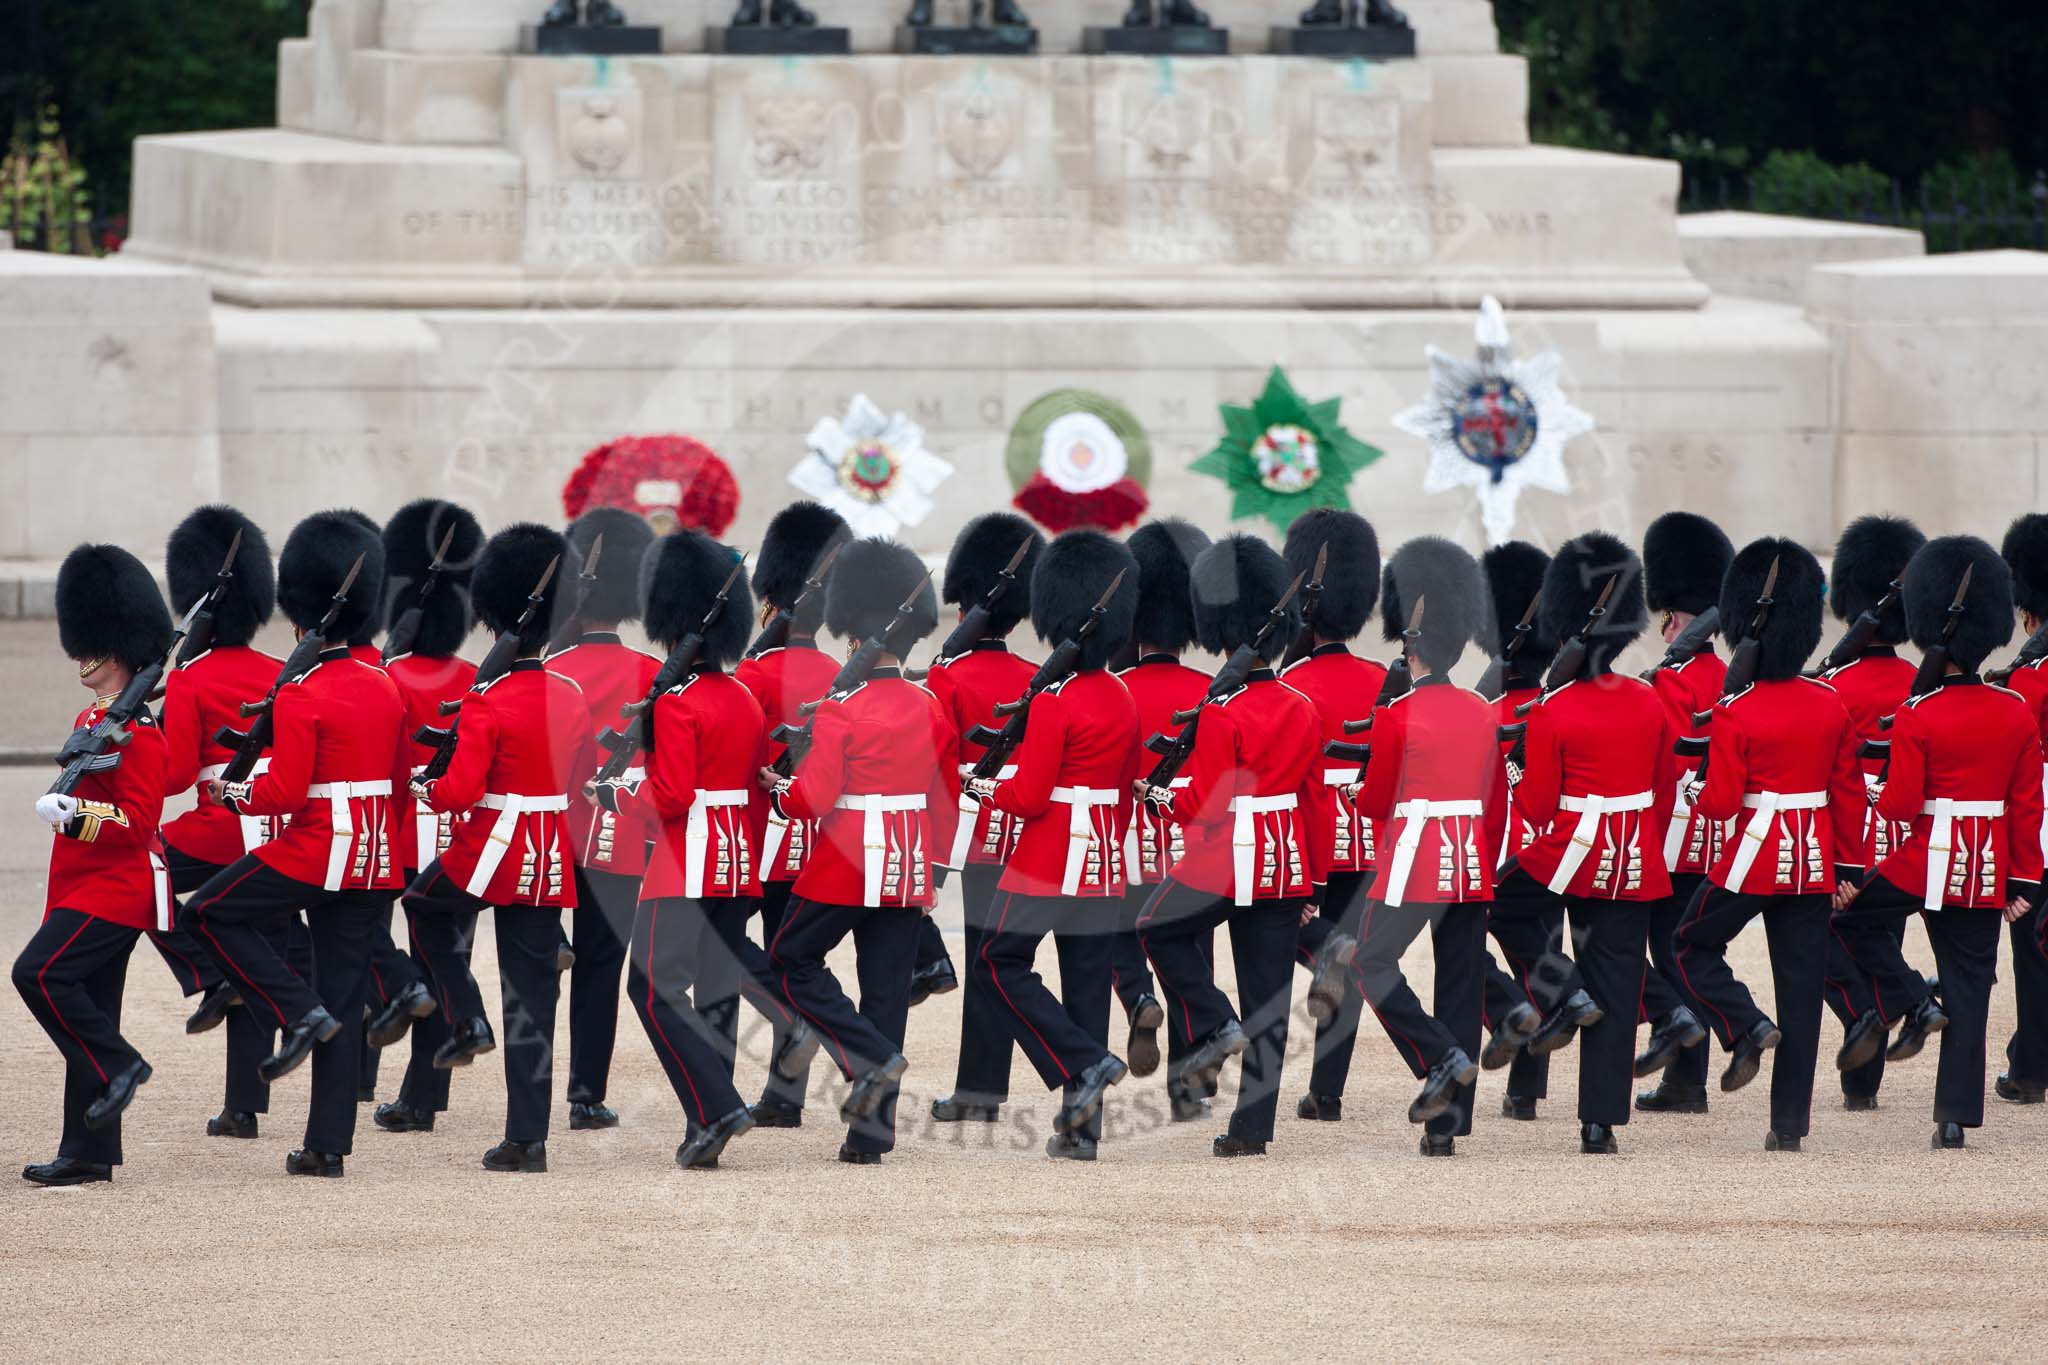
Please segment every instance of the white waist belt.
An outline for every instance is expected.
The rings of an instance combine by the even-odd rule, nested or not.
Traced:
[[[1591,851],[1602,819],[1607,815],[1648,810],[1654,803],[1656,794],[1647,791],[1621,796],[1560,796],[1558,803],[1560,810],[1578,812],[1579,818],[1557,868],[1548,884],[1551,893],[1562,895]]]
[[[2006,807],[2002,800],[1967,801],[1939,798],[1925,802],[1921,813],[1931,816],[1923,905],[1926,910],[1939,910],[1944,902],[1946,884],[1953,856],[1953,822],[1959,818],[1995,818],[2004,815]]]
[[[166,933],[172,929],[172,902],[166,861],[159,853],[152,851],[148,855],[151,866],[156,930]]]
[[[307,791],[308,797],[329,800],[332,828],[330,851],[324,890],[340,891],[355,836],[351,801],[357,798],[391,797],[393,790],[392,781],[386,779],[373,781],[312,784]]]
[[[481,899],[506,855],[523,814],[566,811],[568,802],[565,794],[529,795],[488,793],[475,804],[478,809],[498,810],[499,814],[486,840],[465,889],[469,895]]]
[[[1322,780],[1325,786],[1338,787],[1347,786],[1359,781],[1362,773],[1362,767],[1348,767],[1330,768],[1322,770]]]
[[[878,907],[881,903],[887,852],[884,818],[887,814],[923,810],[928,807],[925,794],[897,795],[871,793],[841,795],[835,803],[835,809],[863,811],[863,904]]]
[[[1297,795],[1289,794],[1269,796],[1235,796],[1228,805],[1234,816],[1233,835],[1233,861],[1234,903],[1239,906],[1250,906],[1254,901],[1257,841],[1256,834],[1256,816],[1260,814],[1296,810],[1298,803]]]
[[[263,817],[243,814],[237,813],[245,853],[253,851],[268,841],[267,820]],[[227,769],[227,764],[216,764],[201,769],[197,779],[202,782],[217,780],[223,777]],[[251,771],[251,780],[267,773],[271,765],[271,758],[267,756],[258,759]]]
[[[1664,845],[1664,855],[1667,867],[1675,867],[1679,862],[1684,845],[1684,838],[1691,824],[1693,808],[1686,796],[1687,787],[1692,777],[1691,772],[1679,776],[1671,820],[1667,827]]]
[[[1729,872],[1726,884],[1731,891],[1740,892],[1759,852],[1767,833],[1782,810],[1819,810],[1828,806],[1829,794],[1824,791],[1789,793],[1764,791],[1747,793],[1742,797],[1742,805],[1753,812],[1743,829]]]
[[[944,866],[956,871],[965,867],[970,851],[974,832],[979,823],[981,803],[969,794],[963,786],[958,805],[960,816],[951,848]],[[1016,764],[1008,764],[999,769],[992,780],[999,782],[1013,778],[1017,771]],[[961,764],[959,770],[963,780],[974,772],[974,764]]]
[[[697,789],[685,821],[685,896],[700,900],[704,894],[705,873],[709,846],[710,810],[743,807],[748,803],[749,793],[744,789]]]
[[[1125,837],[1124,858],[1127,886],[1137,886],[1142,884],[1143,865],[1140,847],[1141,839],[1147,836],[1144,822],[1149,819],[1163,826],[1166,820],[1155,812],[1147,801],[1136,801]],[[1175,777],[1168,786],[1172,790],[1184,789],[1192,782],[1191,776]]]
[[[1077,894],[1085,866],[1087,850],[1096,838],[1093,813],[1096,809],[1117,806],[1120,796],[1114,789],[1058,786],[1051,793],[1052,801],[1070,806],[1069,843],[1064,868],[1060,894],[1071,897]],[[1110,881],[1105,867],[1104,883]],[[1105,840],[1104,851],[1107,857],[1108,845]]]
[[[1477,799],[1433,800],[1417,798],[1397,804],[1393,812],[1394,818],[1402,822],[1395,844],[1382,900],[1389,907],[1399,907],[1425,829],[1431,820],[1464,817],[1476,818],[1483,814],[1483,803]]]

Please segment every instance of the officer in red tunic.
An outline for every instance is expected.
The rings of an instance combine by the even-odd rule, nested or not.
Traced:
[[[933,695],[901,677],[900,657],[884,652],[865,681],[822,702],[812,717],[812,744],[793,778],[780,779],[764,768],[779,815],[789,820],[818,820],[818,836],[768,952],[786,1002],[813,1027],[826,1055],[852,1085],[840,1111],[850,1128],[838,1156],[850,1164],[875,1165],[894,1145],[896,1086],[908,1064],[901,1053],[920,921],[934,902],[933,850],[949,847],[958,813],[959,749],[951,718]],[[921,638],[937,626],[937,604],[918,556],[902,545],[880,538],[851,542],[836,561],[828,593],[826,626],[848,641],[879,640],[914,592],[920,594],[901,638]],[[850,934],[854,937],[861,998],[857,1010],[825,963],[825,956]],[[773,1060],[785,1079],[800,1073],[809,1058],[789,1055],[792,1047]]]
[[[1925,652],[1946,645],[1948,667],[1939,685],[1904,705],[1893,718],[1887,774],[1874,795],[1879,818],[1912,822],[1909,838],[1883,859],[1860,887],[1845,883],[1837,891],[1833,928],[1878,990],[1886,1028],[1897,1020],[1891,1001],[1914,1000],[1887,1055],[1895,1063],[1917,1054],[1932,1033],[1942,1032],[1934,1108],[1936,1148],[1959,1148],[1982,1121],[1986,1030],[2001,914],[2010,922],[2026,914],[2041,889],[2042,760],[2037,719],[2019,694],[1983,682],[1977,670],[2013,633],[2010,572],[1993,548],[1972,536],[1931,539],[1905,570],[1904,605],[1909,637]],[[1893,934],[1900,919],[1921,911],[1939,970],[1942,998],[1937,1006],[1919,975],[1906,966]],[[1971,573],[1959,611],[1952,608],[1966,569]]]
[[[1150,767],[1144,741],[1156,733],[1173,739],[1180,731],[1170,718],[1197,705],[1207,691],[1210,678],[1179,660],[1196,635],[1188,567],[1211,542],[1193,524],[1174,518],[1146,523],[1126,541],[1138,568],[1138,597],[1134,626],[1135,662],[1118,673],[1138,709],[1138,770]],[[1176,1067],[1187,1049],[1188,1029],[1169,1020],[1136,933],[1137,920],[1152,892],[1184,850],[1180,828],[1150,803],[1136,803],[1126,833],[1123,863],[1127,886],[1111,951],[1112,982],[1130,1025],[1125,1057],[1135,1075],[1150,1076],[1160,1064],[1159,1028],[1167,1026],[1166,1059],[1174,1076],[1168,1087],[1172,1121],[1195,1121],[1211,1112],[1205,1086],[1190,1092]],[[1205,953],[1213,949],[1213,933],[1202,940]],[[1185,786],[1187,778],[1175,778],[1176,787]]]
[[[1606,609],[1585,638],[1587,660],[1575,679],[1547,693],[1527,716],[1524,771],[1515,792],[1517,813],[1545,830],[1524,848],[1511,875],[1563,899],[1573,933],[1576,963],[1597,1016],[1580,1023],[1579,1110],[1582,1152],[1611,1153],[1618,1150],[1613,1129],[1628,1121],[1635,1017],[1644,986],[1649,906],[1672,893],[1662,850],[1677,782],[1674,731],[1665,707],[1649,684],[1612,672],[1613,661],[1648,625],[1639,562],[1625,544],[1605,533],[1590,531],[1560,545],[1545,576],[1540,614],[1546,633],[1564,641],[1580,636],[1601,593],[1613,583]],[[1512,894],[1533,894],[1525,885]]]
[[[167,762],[164,742],[145,707],[131,726],[115,767],[87,773],[71,794],[40,797],[35,811],[54,830],[44,919],[12,965],[14,987],[65,1060],[62,1137],[55,1160],[25,1166],[23,1179],[43,1186],[67,1186],[106,1181],[123,1158],[120,1117],[152,1069],[119,1030],[127,964],[143,931],[169,929],[171,905],[158,831]],[[149,572],[130,553],[110,545],[80,545],[62,563],[55,588],[60,642],[96,699],[76,720],[77,727],[92,727],[137,672],[161,660],[173,638],[171,618]]]
[[[1480,1043],[1486,928],[1497,851],[1504,837],[1507,787],[1492,703],[1448,679],[1471,637],[1481,632],[1486,593],[1478,565],[1465,550],[1440,537],[1420,537],[1403,545],[1386,566],[1383,617],[1398,632],[1412,681],[1411,691],[1373,713],[1369,757],[1351,797],[1360,813],[1387,833],[1364,908],[1355,974],[1356,991],[1369,1003],[1401,1058],[1423,1085],[1407,1116],[1426,1127],[1419,1148],[1424,1156],[1451,1156],[1455,1137],[1469,1134]],[[1426,929],[1431,933],[1434,967],[1433,1009],[1425,1011],[1400,970],[1400,955]]]
[[[1281,629],[1270,636],[1267,666],[1254,668],[1244,686],[1202,709],[1185,773],[1188,786],[1160,790],[1141,780],[1139,793],[1181,826],[1185,852],[1155,889],[1139,923],[1139,937],[1189,1045],[1176,1079],[1202,1086],[1231,1056],[1244,1055],[1238,1101],[1227,1131],[1212,1144],[1216,1157],[1262,1155],[1273,1135],[1288,1023],[1290,977],[1301,918],[1316,884],[1326,876],[1312,831],[1328,789],[1323,783],[1322,727],[1313,702],[1280,682],[1270,665],[1301,626],[1291,603]],[[1260,539],[1235,534],[1210,546],[1190,566],[1198,640],[1209,651],[1227,655],[1252,642],[1293,579],[1285,560]],[[1214,928],[1229,925],[1239,996],[1237,1012],[1216,982],[1204,942]]]
[[[569,974],[568,1125],[572,1132],[616,1127],[618,1113],[605,1103],[618,1023],[619,994],[651,829],[583,799],[571,799],[568,813],[577,887],[572,936],[575,958]],[[641,618],[640,568],[655,535],[645,519],[626,509],[595,506],[576,519],[566,533],[577,567],[587,561],[593,543],[602,535],[595,580],[587,584],[564,563],[564,598],[575,602],[579,634],[547,658],[547,669],[578,684],[586,704],[585,733],[591,739],[622,724],[621,707],[644,698],[661,661],[622,642],[619,624]]]
[[[377,602],[363,583],[381,580],[381,541],[346,514],[326,511],[302,521],[285,543],[278,569],[278,605],[302,634],[319,624],[358,556],[365,566],[335,622],[336,644],[321,651],[313,668],[277,691],[271,713],[275,737],[268,771],[230,786],[216,780],[211,794],[236,814],[284,820],[283,832],[212,877],[187,903],[195,931],[248,1006],[284,1032],[277,1052],[260,1065],[270,1083],[313,1056],[313,1083],[304,1147],[288,1155],[286,1169],[300,1175],[340,1177],[352,1146],[369,953],[385,909],[400,883],[395,792],[404,782],[408,760],[403,701],[383,670],[354,660],[341,640],[359,631]],[[273,938],[277,924],[303,909],[314,949],[312,975],[304,979],[278,955]]]
[[[1823,675],[1844,703],[1862,742],[1888,739],[1882,723],[1908,700],[1916,668],[1898,654],[1897,645],[1906,639],[1903,605],[1895,601],[1879,610],[1890,589],[1926,538],[1909,520],[1866,515],[1846,527],[1836,544],[1827,596],[1836,619],[1851,624],[1868,610],[1879,619],[1875,634],[1860,655]],[[1829,933],[1824,998],[1847,1032],[1844,1049],[1882,1027],[1871,981],[1859,970],[1838,936]],[[1910,834],[1910,823],[1882,821],[1866,803],[1859,837],[1853,849],[1837,849],[1837,879],[1860,885],[1870,869]],[[1881,1047],[1863,1064],[1840,1072],[1844,1107],[1851,1111],[1875,1110],[1886,1063]],[[1882,756],[1859,757],[1865,788],[1874,788],[1882,777]],[[1890,1002],[1895,1015],[1906,1007],[1905,1002]],[[1902,940],[1904,920],[1896,925]]]
[[[1137,707],[1124,685],[1106,666],[1130,638],[1138,597],[1138,565],[1127,549],[1098,531],[1075,530],[1056,538],[1039,557],[1030,586],[1031,625],[1049,650],[1079,639],[1075,672],[1038,693],[1030,702],[1027,727],[1009,779],[971,779],[976,796],[1022,822],[1014,853],[1002,873],[987,933],[969,967],[976,988],[998,1003],[999,1017],[1049,1090],[1062,1091],[1062,1107],[1046,1152],[1058,1159],[1093,1160],[1100,1137],[1102,1095],[1128,1072],[1126,1064],[1109,1052],[1110,948],[1125,887],[1122,852],[1139,762]],[[1034,968],[1038,947],[1049,932],[1054,938],[1060,966],[1060,993],[1056,998]],[[1117,590],[1084,639],[1095,608],[1113,583]]]
[[[752,603],[746,586],[737,583],[707,630],[703,625],[736,562],[735,553],[701,532],[687,531],[664,537],[646,563],[646,620],[649,633],[667,651],[701,629],[702,643],[694,670],[655,702],[651,745],[644,755],[645,780],[597,792],[605,810],[643,805],[659,829],[630,931],[629,997],[685,1113],[688,1131],[674,1158],[684,1168],[714,1168],[729,1141],[754,1126],[753,1116],[732,1083],[732,1051],[724,1045],[723,1022],[736,1009],[739,971],[725,940],[740,933],[760,890],[748,805],[763,742],[764,714],[750,691],[724,670],[746,649]]]
[[[1368,889],[1377,866],[1376,846],[1379,827],[1356,811],[1350,793],[1359,776],[1356,767],[1332,760],[1321,765],[1316,774],[1328,791],[1310,832],[1329,877],[1317,914],[1302,923],[1296,959],[1310,971],[1311,1006],[1319,1021],[1308,1092],[1298,1100],[1296,1112],[1303,1119],[1337,1122],[1364,1003],[1345,987],[1345,969],[1355,951]],[[1307,605],[1308,654],[1281,672],[1285,683],[1314,702],[1324,741],[1349,740],[1342,723],[1365,716],[1381,692],[1388,670],[1379,663],[1352,654],[1349,643],[1363,630],[1380,595],[1380,551],[1375,532],[1365,519],[1345,509],[1317,508],[1301,514],[1290,527],[1282,550],[1291,571],[1314,581],[1317,559],[1325,558],[1320,590]]]
[[[784,508],[770,521],[754,564],[752,584],[764,630],[782,614],[789,615],[783,641],[758,648],[738,665],[733,676],[752,693],[764,714],[763,766],[778,763],[785,746],[772,736],[783,725],[802,727],[805,707],[826,695],[840,662],[819,648],[816,637],[823,623],[826,601],[823,582],[805,601],[806,584],[830,568],[826,557],[851,534],[840,515],[817,503],[800,500]],[[755,906],[761,918],[760,946],[745,937],[745,923],[728,946],[741,967],[741,992],[769,1022],[774,1036],[771,1056],[789,1049],[791,1033],[809,1030],[781,997],[766,951],[783,919],[793,887],[817,839],[816,821],[771,821],[769,796],[755,785],[750,802],[751,834],[760,853],[761,896]],[[803,1075],[787,1081],[770,1067],[761,1097],[751,1108],[758,1127],[800,1128],[809,1079],[808,1065]]]
[[[2048,926],[2038,905],[2009,925],[2017,1020],[2006,1049],[2007,1069],[1997,1078],[1996,1093],[2010,1103],[2033,1104],[2048,1099],[2048,942],[2043,942]],[[2020,627],[2030,637],[2048,623],[2048,516],[2031,512],[2013,521],[2001,545],[2001,554],[2012,570]],[[2021,695],[2034,713],[2043,736],[2044,754],[2048,754],[2048,656],[2012,670],[2004,685]]]
[[[486,1170],[544,1172],[560,983],[556,962],[562,911],[576,906],[573,847],[567,814],[570,793],[595,766],[584,698],[575,683],[546,669],[543,659],[562,575],[557,569],[532,620],[519,633],[516,659],[506,673],[467,694],[461,706],[454,757],[440,779],[411,778],[413,794],[428,811],[461,815],[448,851],[419,873],[404,899],[452,1035],[433,1060],[440,1067],[461,1066],[497,1046],[463,946],[481,909],[493,910],[506,1033],[504,1053],[507,1105],[505,1139],[483,1155]],[[483,625],[501,637],[517,629],[531,594],[551,563],[567,560],[567,541],[551,528],[521,522],[493,535],[478,559],[472,581],[474,606]]]
[[[942,582],[942,599],[965,613],[984,601],[1021,544],[1030,546],[1010,585],[990,611],[987,636],[956,656],[936,661],[924,682],[958,733],[962,771],[980,758],[983,747],[966,738],[977,725],[1000,726],[993,707],[1016,699],[1028,684],[1036,665],[1010,653],[1005,639],[1027,615],[1029,586],[1045,540],[1027,520],[1013,513],[995,511],[970,521],[953,543]],[[994,1122],[1008,1093],[1011,1048],[999,1001],[987,997],[975,987],[971,973],[963,998],[955,1085],[952,1094],[932,1102],[931,1115],[938,1122]],[[937,862],[959,875],[963,905],[964,957],[971,965],[978,957],[1004,866],[1014,852],[1021,823],[984,802],[958,821],[952,847],[938,850]],[[954,973],[934,920],[922,923],[912,1003],[954,986]]]
[[[1765,1051],[1774,1049],[1767,1151],[1797,1151],[1809,1129],[1830,911],[1838,848],[1858,857],[1866,803],[1857,752],[1861,742],[1854,722],[1831,686],[1800,674],[1821,639],[1823,573],[1812,553],[1790,540],[1766,538],[1749,543],[1733,560],[1719,599],[1721,633],[1737,649],[1750,634],[1773,563],[1777,572],[1768,615],[1756,642],[1755,681],[1714,707],[1703,781],[1696,770],[1688,789],[1694,808],[1711,820],[1734,821],[1737,836],[1724,842],[1707,884],[1695,893],[1677,935],[1677,974],[1688,1001],[1732,1055],[1719,1083],[1723,1092],[1737,1091],[1756,1077]],[[1775,1018],[1765,1015],[1726,962],[1726,947],[1745,925],[1762,917],[1771,961]]]
[[[1671,824],[1665,832],[1664,857],[1672,879],[1672,894],[1649,910],[1650,970],[1645,979],[1642,1010],[1653,1030],[1635,1065],[1637,1076],[1661,1075],[1657,1086],[1637,1095],[1637,1108],[1643,1112],[1704,1113],[1708,1108],[1706,1027],[1690,1009],[1675,967],[1672,936],[1693,896],[1721,854],[1729,826],[1694,811],[1685,792],[1676,794]],[[1715,523],[1691,512],[1671,511],[1657,518],[1647,529],[1643,544],[1644,585],[1649,611],[1661,614],[1662,641],[1670,646],[1698,615],[1716,604],[1734,547]],[[1656,670],[1651,680],[1670,717],[1674,735],[1685,736],[1701,733],[1692,718],[1709,710],[1720,697],[1727,666],[1709,641],[1697,654]]]
[[[474,683],[476,667],[458,656],[474,625],[469,581],[485,540],[481,527],[466,509],[439,499],[421,499],[399,510],[382,532],[387,571],[386,614],[393,625],[414,604],[421,612],[410,650],[394,656],[385,667],[406,705],[406,735],[447,725],[440,704],[460,698]],[[367,1041],[379,1048],[392,1045],[411,1031],[410,1056],[396,1100],[377,1107],[372,1120],[386,1132],[429,1131],[449,1100],[449,1072],[433,1065],[433,1056],[448,1039],[450,1027],[426,981],[430,970],[418,946],[408,913],[405,938],[417,986],[404,978],[392,961],[388,935],[379,940],[372,963],[373,989],[396,982],[365,1028]],[[451,845],[457,818],[421,807],[406,791],[399,796],[399,858],[407,886]],[[452,531],[438,581],[425,599],[420,596],[437,551]],[[432,756],[432,747],[409,739],[411,773],[418,775]]]

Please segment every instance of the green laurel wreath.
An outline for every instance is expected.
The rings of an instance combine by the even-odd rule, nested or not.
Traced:
[[[1349,508],[1348,485],[1357,472],[1381,457],[1383,451],[1352,436],[1339,422],[1339,397],[1310,404],[1299,395],[1280,366],[1274,366],[1263,390],[1249,407],[1225,403],[1218,406],[1225,432],[1215,447],[1190,465],[1191,471],[1222,479],[1233,491],[1232,518],[1264,517],[1283,532],[1301,513],[1315,506]],[[1311,481],[1297,489],[1278,489],[1267,484],[1253,449],[1270,430],[1297,427],[1315,441],[1318,467]]]

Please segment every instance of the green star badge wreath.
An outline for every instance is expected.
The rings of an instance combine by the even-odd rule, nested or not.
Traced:
[[[1384,452],[1352,436],[1340,423],[1338,397],[1311,404],[1298,394],[1280,367],[1274,366],[1261,393],[1249,407],[1220,404],[1225,431],[1216,447],[1189,466],[1193,471],[1222,479],[1232,490],[1232,518],[1264,517],[1283,532],[1302,512],[1317,506],[1349,507],[1348,485],[1354,475]]]

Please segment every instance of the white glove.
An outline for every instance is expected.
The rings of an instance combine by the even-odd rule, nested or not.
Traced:
[[[37,815],[53,828],[61,828],[77,816],[80,804],[75,797],[63,794],[49,793],[38,798],[35,807]]]
[[[417,777],[413,777],[408,784],[410,793],[417,801],[424,802],[430,800],[433,787],[433,783]]]

